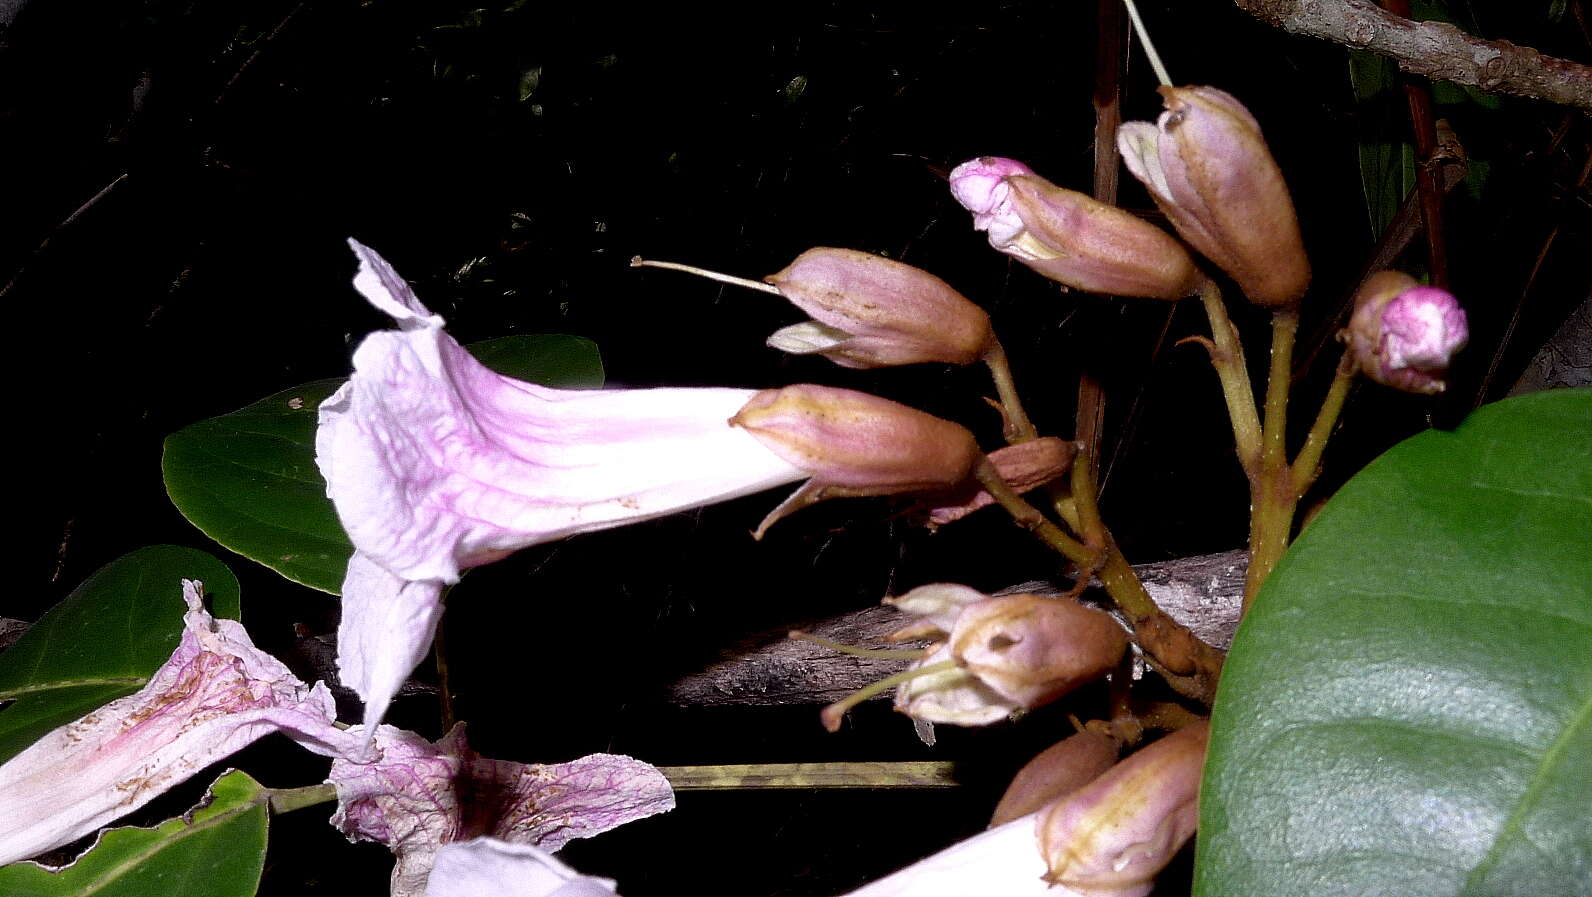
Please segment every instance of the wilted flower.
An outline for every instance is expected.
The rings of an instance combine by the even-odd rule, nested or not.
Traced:
[[[1045,879],[1086,897],[1143,897],[1152,890],[1154,877],[1171,860],[1198,827],[1198,793],[1208,737],[1208,724],[1201,720],[1176,731],[1123,760],[1093,782],[1061,798],[1038,814],[1039,843],[1048,869]]]
[[[486,837],[446,844],[438,850],[424,897],[597,897],[615,897],[615,884],[612,880],[581,875],[543,850],[530,845],[509,843]]]
[[[1004,793],[992,815],[990,827],[994,827],[1039,810],[1051,801],[1086,785],[1108,770],[1116,761],[1122,746],[1120,740],[1101,732],[1086,729],[1066,738],[1037,755],[1020,769]]]
[[[633,259],[631,265],[670,268],[781,295],[814,319],[778,330],[766,340],[770,347],[794,354],[821,354],[845,368],[867,368],[933,362],[965,365],[982,359],[995,339],[987,314],[944,281],[919,268],[873,254],[849,249],[818,247],[802,253],[787,268],[758,282],[680,264]]]
[[[1075,191],[1063,189],[1039,177],[1021,163],[997,157],[983,157],[960,164],[950,175],[951,192],[964,207],[974,213],[975,229],[988,231],[991,246],[1020,260],[1044,276],[1085,291],[1121,296],[1179,299],[1196,292],[1202,279],[1186,250],[1169,234],[1129,213]]]
[[[1211,87],[1160,87],[1166,108],[1157,123],[1133,122],[1119,126],[1117,145],[1128,168],[1144,185],[1183,238],[1227,272],[1253,302],[1266,306],[1282,306],[1298,300],[1308,288],[1310,273],[1292,201],[1280,171],[1264,141],[1259,124],[1242,104],[1228,93]]]
[[[753,535],[759,539],[770,525],[791,512],[826,498],[868,496],[950,488],[965,481],[982,454],[970,431],[957,424],[895,402],[856,391],[806,384],[758,392],[729,422],[747,432],[784,460],[813,474],[812,479],[766,517]]]
[[[272,732],[282,731],[312,751],[329,756],[363,756],[359,740],[334,727],[335,703],[323,684],[307,687],[279,662],[256,648],[239,622],[213,619],[203,607],[199,582],[182,581],[183,596],[188,606],[179,646],[139,692],[111,702],[75,722],[57,728],[0,766],[0,792],[6,807],[0,814],[0,866],[71,842],[140,807],[198,771]]]
[[[1126,634],[1110,616],[1072,600],[1025,594],[991,597],[963,585],[932,583],[886,601],[918,619],[891,634],[890,639],[942,638],[907,670],[865,688],[823,709],[820,719],[828,730],[837,731],[844,713],[863,700],[898,682],[894,709],[920,720],[968,726],[987,725],[1020,710],[1037,707],[1107,673],[1126,649]]]
[[[1454,295],[1440,288],[1419,285],[1413,278],[1399,272],[1383,271],[1370,276],[1355,295],[1355,310],[1346,334],[1353,363],[1374,381],[1411,393],[1433,394],[1445,390],[1444,376],[1453,355],[1468,342],[1467,317]]]
[[[1016,710],[1036,708],[1108,672],[1126,649],[1126,633],[1108,614],[1068,599],[1026,594],[991,597],[981,596],[957,608],[945,642],[931,650],[916,666],[927,674],[903,682],[896,692],[895,709],[917,719],[961,725],[983,725],[1003,719]],[[945,611],[928,616],[940,630]],[[889,603],[911,606],[912,593]],[[923,632],[919,626],[907,630],[915,637]],[[945,585],[924,587],[944,591]],[[927,672],[942,663],[939,672]]]
[[[443,319],[428,312],[393,269],[373,251],[351,240],[361,265],[354,284],[367,299],[397,320],[399,329],[372,333],[355,352],[353,378],[321,406],[316,458],[342,522],[357,550],[344,585],[344,611],[339,633],[339,664],[344,680],[365,699],[367,725],[378,721],[403,678],[427,650],[438,614],[440,588],[457,580],[463,568],[490,562],[529,545],[629,523],[766,489],[810,476],[728,422],[756,393],[733,389],[557,390],[513,380],[485,368],[443,330]]]
[[[598,753],[564,764],[532,765],[483,758],[468,748],[462,725],[434,744],[413,733],[383,725],[374,736],[383,756],[375,764],[335,760],[328,781],[336,787],[339,805],[331,823],[353,839],[385,843],[397,856],[391,884],[391,897],[417,897],[424,892],[440,846],[482,836],[554,852],[570,840],[599,834],[621,824],[673,809],[674,801],[669,783],[653,766],[624,756]]]

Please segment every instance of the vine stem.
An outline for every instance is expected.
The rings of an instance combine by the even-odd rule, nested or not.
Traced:
[[[1287,407],[1291,378],[1292,352],[1297,333],[1299,316],[1297,303],[1274,310],[1270,366],[1266,394],[1263,448],[1258,467],[1250,471],[1251,500],[1250,560],[1246,578],[1243,608],[1248,609],[1260,587],[1288,547],[1299,494],[1286,452]]]
[[[990,371],[999,399],[999,405],[1004,423],[1004,435],[1009,443],[1014,444],[1030,441],[1038,438],[1038,431],[1027,416],[1019,397],[1006,353],[998,338],[993,338],[983,358]]]
[[[1177,692],[1208,704],[1213,699],[1223,660],[1223,653],[1195,637],[1189,630],[1170,617],[1154,602],[1108,532],[1102,532],[1103,544],[1094,549],[1068,535],[1015,492],[986,458],[976,468],[975,475],[991,496],[1007,510],[1017,524],[1032,531],[1036,537],[1083,569],[1097,569],[1097,576],[1132,628],[1137,642]],[[1098,517],[1097,509],[1086,516]]]
[[[1350,353],[1347,347],[1336,369],[1336,374],[1304,444],[1292,465],[1291,474],[1295,493],[1301,498],[1318,476],[1321,459],[1326,444],[1340,415],[1355,373]]]
[[[301,787],[270,790],[269,807],[273,813],[282,814],[337,800],[336,787],[328,783]]]
[[[1236,329],[1229,318],[1218,287],[1208,279],[1200,288],[1200,296],[1211,325],[1213,341],[1207,345],[1213,366],[1219,377],[1232,426],[1239,461],[1252,481],[1258,473],[1262,448],[1262,431],[1243,351]]]

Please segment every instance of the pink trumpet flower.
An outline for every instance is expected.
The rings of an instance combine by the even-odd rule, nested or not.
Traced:
[[[761,444],[752,434],[726,423],[757,393],[738,389],[560,390],[512,380],[484,367],[444,331],[444,320],[428,311],[388,263],[369,248],[350,240],[360,264],[354,287],[399,326],[369,335],[355,353],[353,378],[320,406],[316,459],[340,518],[357,550],[343,587],[344,611],[339,633],[339,665],[344,681],[365,699],[367,732],[372,731],[403,679],[428,649],[440,611],[439,593],[468,567],[495,561],[522,547],[651,518],[751,493],[812,475]]]
[[[311,751],[328,756],[365,757],[359,739],[334,727],[335,705],[324,684],[307,687],[278,661],[257,649],[239,622],[213,619],[201,604],[202,585],[183,580],[183,595],[188,607],[178,648],[139,692],[113,701],[74,722],[57,728],[0,766],[0,791],[6,808],[0,814],[0,866],[71,842],[136,809],[206,767],[267,734],[282,730]]]
[[[446,844],[438,850],[425,897],[480,897],[487,894],[496,897],[615,897],[615,883],[608,879],[581,875],[541,849],[529,845],[509,843],[486,837]]]
[[[462,725],[434,744],[408,731],[381,725],[373,738],[382,758],[374,764],[335,760],[328,780],[337,790],[339,806],[331,822],[351,839],[383,842],[398,856],[391,879],[391,897],[414,897],[440,891],[426,883],[440,874],[432,867],[441,847],[482,835],[513,846],[526,845],[553,852],[572,839],[596,835],[624,823],[671,810],[675,802],[669,782],[653,766],[624,756],[599,753],[558,765],[527,764],[483,758],[468,748]]]

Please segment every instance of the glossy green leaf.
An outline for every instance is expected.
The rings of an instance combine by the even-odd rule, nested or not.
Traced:
[[[187,519],[222,546],[271,568],[291,580],[334,594],[338,593],[352,548],[339,523],[313,458],[318,405],[345,381],[334,379],[317,381],[281,392],[234,412],[192,424],[167,438],[162,464],[168,495]],[[544,334],[505,337],[481,342],[468,347],[485,365],[510,377],[560,388],[590,388],[602,385],[603,369],[595,343],[580,337]]]
[[[267,838],[269,792],[243,772],[233,770],[219,777],[197,809],[152,828],[119,828],[107,830],[91,850],[56,873],[26,861],[0,867],[0,893],[8,897],[248,897],[257,892],[264,863]]]
[[[1409,439],[1369,465],[1328,502],[1274,571],[1239,630],[1221,681],[1202,796],[1195,893],[1204,897],[1371,895],[1563,895],[1588,893],[1592,877],[1592,389],[1537,393],[1482,408],[1454,432],[1430,431]]]
[[[184,604],[180,582],[183,578],[203,581],[213,616],[239,618],[239,585],[230,570],[210,555],[186,547],[163,545],[138,549],[103,567],[47,613],[6,651],[0,653],[0,699],[16,699],[0,715],[0,761],[7,759],[50,730],[78,718],[113,699],[137,691],[177,648],[183,627]]]

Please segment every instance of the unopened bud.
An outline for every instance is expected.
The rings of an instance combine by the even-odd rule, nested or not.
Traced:
[[[1167,233],[1129,213],[1078,192],[1061,188],[1033,174],[1024,164],[1009,159],[983,157],[959,165],[949,176],[953,196],[974,215],[976,229],[986,231],[993,247],[1020,260],[1044,276],[1084,291],[1114,295],[1178,300],[1196,291],[1202,279],[1185,249]]]
[[[896,693],[895,709],[917,719],[961,725],[987,725],[1020,710],[1038,707],[1108,673],[1126,648],[1126,634],[1109,615],[1071,600],[1022,593],[961,604],[945,641],[915,665],[926,674],[903,682]],[[912,605],[911,593],[894,603],[904,607]]]
[[[1447,387],[1442,378],[1453,355],[1469,341],[1466,314],[1452,294],[1440,288],[1419,285],[1413,278],[1399,272],[1383,271],[1369,277],[1356,294],[1354,313],[1346,333],[1352,361],[1366,375],[1377,382],[1409,393],[1436,394]]]
[[[1093,782],[1061,798],[1039,813],[1037,823],[1040,848],[1048,869],[1045,880],[1087,897],[1143,897],[1152,891],[1154,878],[1194,833],[1198,820],[1198,793],[1208,737],[1208,724],[1202,720],[1176,731],[1118,763]]]
[[[813,473],[812,479],[766,517],[754,534],[758,539],[775,521],[798,509],[827,498],[886,495],[925,490],[945,490],[965,481],[982,454],[971,432],[962,426],[883,398],[850,390],[807,384],[759,391],[728,423],[743,428],[771,451],[789,463]]]
[[[1052,746],[1033,758],[1017,773],[999,801],[988,825],[992,828],[1036,811],[1057,798],[1068,794],[1088,784],[1105,772],[1117,761],[1122,742],[1100,732],[1089,730],[1077,733]]]
[[[846,249],[820,247],[803,252],[789,267],[765,279],[786,298],[815,320],[779,330],[767,341],[771,347],[794,353],[818,352],[844,367],[863,368],[931,362],[969,364],[982,358],[994,338],[988,315],[941,279],[919,268],[869,253]]]
[[[990,453],[988,457],[1005,483],[1019,494],[1053,481],[1069,471],[1077,452],[1077,444],[1054,437],[1044,437],[1002,447]],[[963,493],[934,499],[927,515],[927,524],[930,529],[953,522],[996,501],[988,491],[981,489],[967,489]]]
[[[934,362],[964,365],[980,360],[995,340],[988,315],[940,278],[913,266],[869,253],[846,249],[821,247],[806,251],[783,270],[759,282],[675,263],[633,259],[631,265],[667,268],[780,295],[811,316],[812,320],[780,329],[768,338],[768,346],[793,354],[820,354],[847,368],[868,368]]]
[[[1144,185],[1183,238],[1228,273],[1255,304],[1274,307],[1293,303],[1304,295],[1311,275],[1294,208],[1282,175],[1263,138],[1258,122],[1234,96],[1212,87],[1160,87],[1166,109],[1156,123],[1136,122],[1122,124],[1117,133],[1118,148],[1128,168]]]

